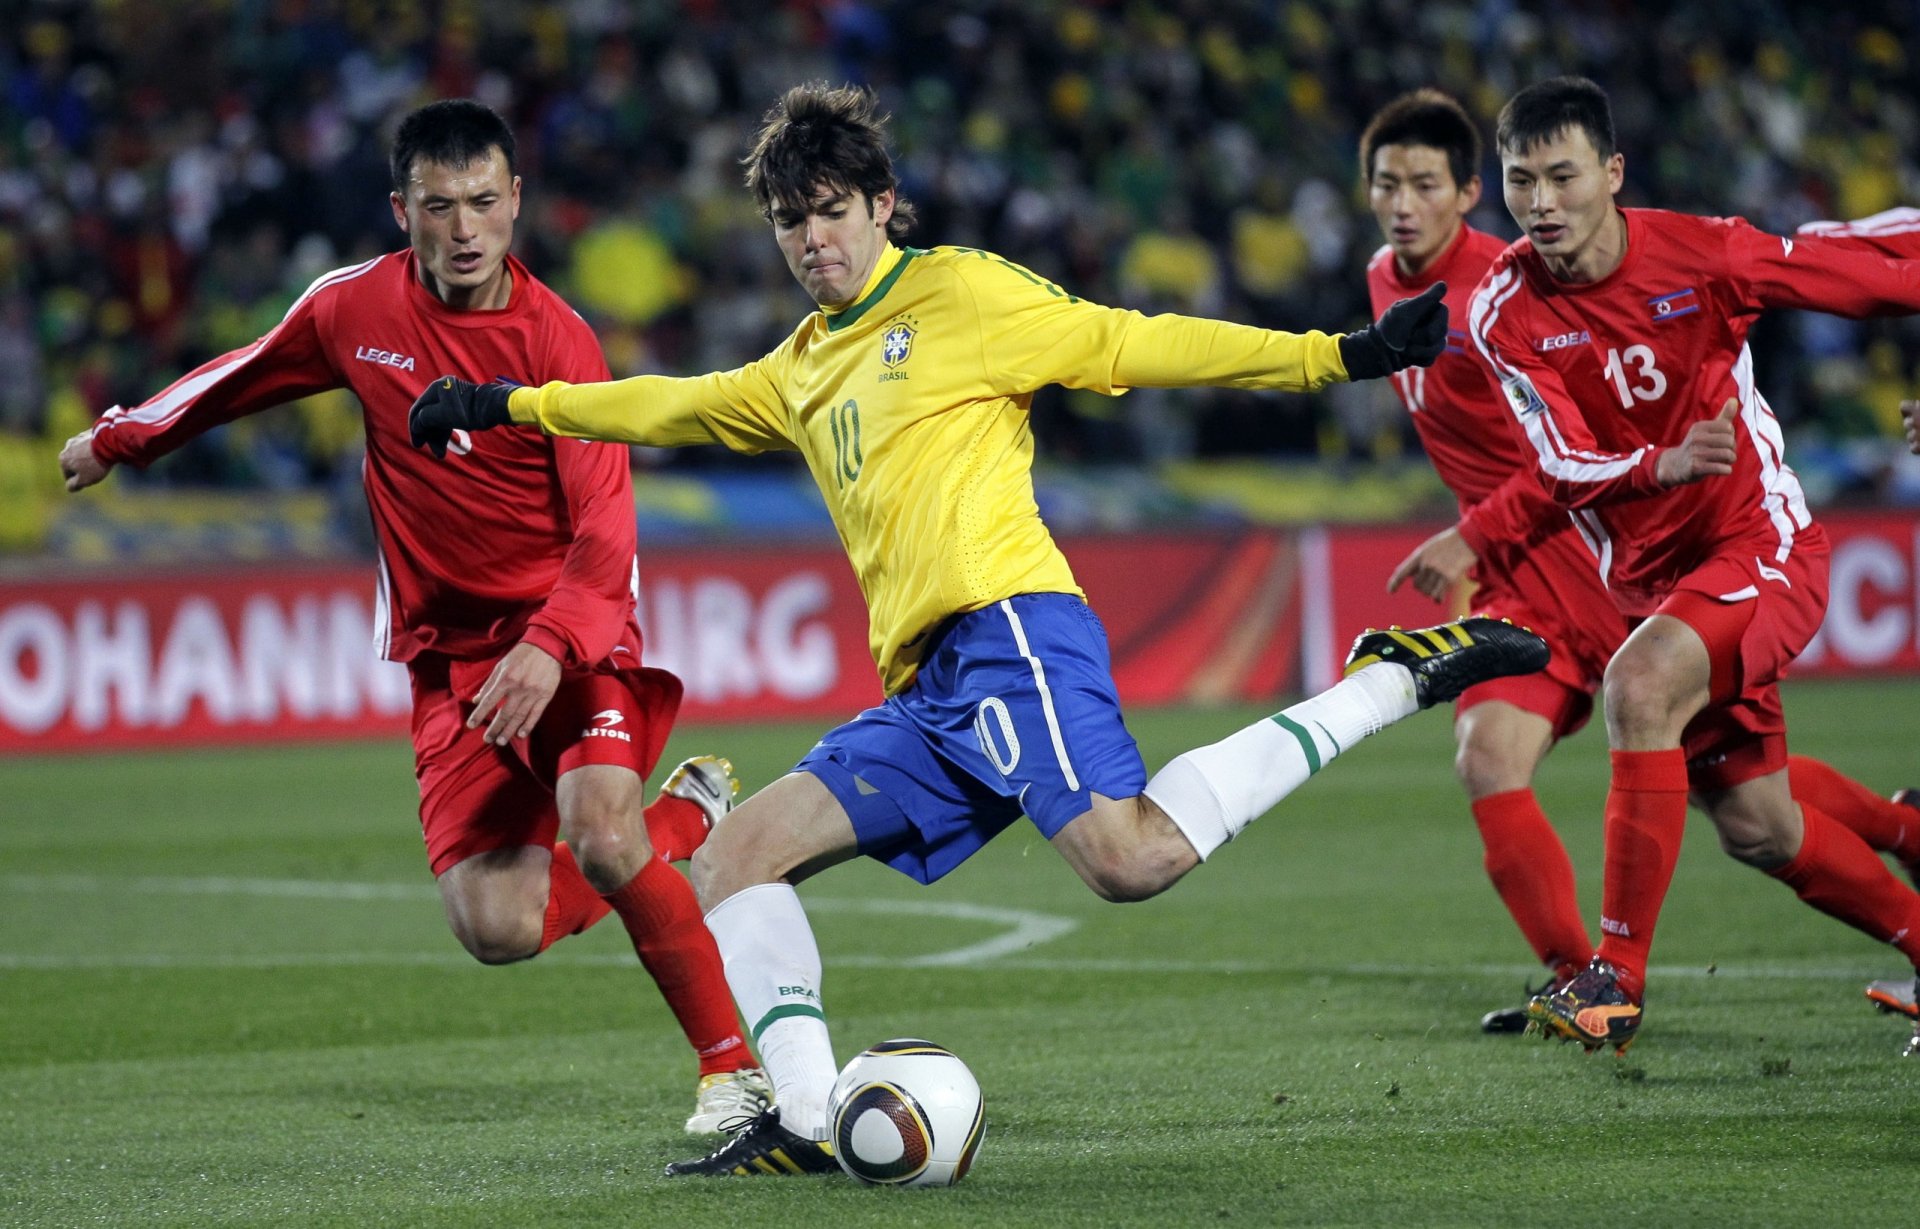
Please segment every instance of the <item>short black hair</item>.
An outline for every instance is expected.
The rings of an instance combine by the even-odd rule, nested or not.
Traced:
[[[1497,121],[1496,140],[1501,153],[1523,153],[1540,144],[1575,129],[1583,131],[1603,163],[1616,152],[1615,133],[1608,96],[1594,81],[1580,76],[1562,76],[1539,82],[1520,91],[1504,106]]]
[[[913,205],[898,193],[898,182],[886,144],[885,126],[889,117],[877,115],[875,97],[869,89],[851,86],[833,87],[818,81],[790,88],[767,113],[751,152],[744,159],[746,185],[770,220],[777,205],[806,206],[822,187],[845,194],[860,193],[870,199],[890,190],[897,192],[893,214],[886,227],[889,239],[903,240],[916,219]]]
[[[449,99],[426,104],[405,116],[398,127],[390,155],[390,170],[394,191],[404,194],[415,161],[423,159],[457,169],[486,158],[489,148],[499,148],[510,176],[515,175],[515,141],[510,127],[494,110],[472,99]]]
[[[1384,146],[1405,145],[1432,147],[1445,153],[1456,187],[1464,188],[1475,175],[1482,156],[1482,138],[1476,125],[1459,102],[1438,90],[1425,87],[1403,94],[1391,101],[1374,116],[1360,138],[1360,159],[1362,183],[1372,180],[1376,152]]]

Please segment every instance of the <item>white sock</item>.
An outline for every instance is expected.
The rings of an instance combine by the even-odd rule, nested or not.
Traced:
[[[1181,754],[1157,772],[1144,791],[1184,834],[1202,860],[1283,799],[1326,764],[1361,740],[1418,710],[1412,675],[1404,666],[1385,662],[1368,665],[1328,690],[1212,744]]]
[[[771,882],[742,890],[715,906],[704,918],[722,957],[728,983],[772,1083],[783,1127],[817,1141],[828,1138],[827,1101],[838,1072],[820,999],[821,959],[802,905],[791,885]]]

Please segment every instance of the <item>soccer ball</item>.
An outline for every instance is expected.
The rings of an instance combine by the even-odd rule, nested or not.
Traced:
[[[978,1084],[966,1065],[948,1050],[922,1039],[898,1039],[883,1042],[860,1053],[841,1072],[830,1095],[828,1110],[835,1156],[843,1170],[866,1183],[905,1186],[946,1186],[957,1182],[968,1172],[984,1134],[984,1104]]]

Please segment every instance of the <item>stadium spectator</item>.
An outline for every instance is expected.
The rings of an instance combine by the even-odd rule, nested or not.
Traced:
[[[1738,212],[1779,233],[1813,218],[1863,215],[1920,196],[1919,34],[1910,5],[1846,4],[1821,13],[1721,0],[1610,5],[1557,21],[1469,0],[1359,0],[1330,22],[1305,5],[1039,6],[984,0],[948,7],[887,2],[853,6],[425,4],[77,5],[28,2],[0,49],[0,227],[16,250],[0,254],[0,289],[28,298],[53,390],[77,389],[96,414],[223,351],[223,263],[284,271],[317,246],[328,268],[379,253],[386,219],[347,187],[378,166],[384,135],[401,112],[431,96],[473,91],[514,120],[542,189],[519,249],[534,271],[577,299],[564,253],[574,236],[642,219],[694,290],[719,285],[741,302],[792,303],[780,267],[712,216],[755,118],[752,102],[803,78],[837,74],[873,84],[896,119],[905,182],[939,241],[983,245],[1102,301],[1140,307],[1209,287],[1209,310],[1281,329],[1365,318],[1358,274],[1372,248],[1359,203],[1340,191],[1364,120],[1391,96],[1423,83],[1449,90],[1483,120],[1518,83],[1573,69],[1608,82],[1624,140],[1649,153],[1630,168],[1622,199],[1702,213]],[[1124,458],[1148,449],[1392,451],[1372,437],[1396,421],[1350,407],[1346,430],[1330,430],[1333,405],[1294,397],[1280,413],[1248,414],[1253,395],[1228,389],[1175,398],[1193,426],[1177,432],[1109,430],[1069,398],[1044,394],[1036,416],[1041,450],[1076,451],[1091,434]],[[1833,357],[1884,378],[1920,379],[1920,329],[1800,318],[1767,324],[1756,360],[1788,427],[1832,433],[1872,430],[1870,416],[1822,420]],[[784,307],[732,322],[683,295],[633,326],[636,369],[712,370],[763,352],[780,338]],[[322,441],[232,437],[205,440],[195,451],[263,450],[308,458],[304,481],[325,482],[352,459],[321,460]],[[192,473],[251,483],[287,469],[270,458],[199,457]],[[1165,252],[1131,250],[1129,217],[1179,240]],[[307,279],[289,276],[265,287],[271,313],[285,310]],[[1486,205],[1474,222],[1505,238],[1511,226]],[[85,362],[111,373],[107,387],[80,379]],[[1247,430],[1293,417],[1303,428]],[[170,245],[142,221],[164,218]],[[589,310],[597,329],[618,317]]]

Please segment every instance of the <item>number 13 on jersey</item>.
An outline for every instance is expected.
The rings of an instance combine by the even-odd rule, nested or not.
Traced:
[[[1667,379],[1657,366],[1656,357],[1650,346],[1636,343],[1623,350],[1609,349],[1604,372],[1615,389],[1623,409],[1633,409],[1636,401],[1651,402],[1660,399],[1668,389]]]

